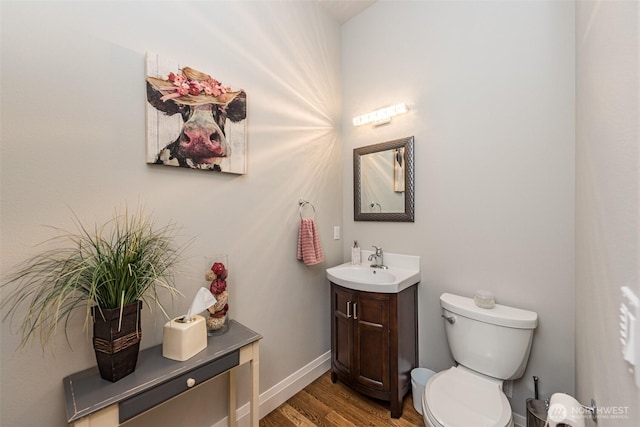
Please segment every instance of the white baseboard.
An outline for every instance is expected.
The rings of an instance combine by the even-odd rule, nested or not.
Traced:
[[[290,398],[310,384],[330,369],[331,352],[328,351],[275,385],[259,395],[259,413],[261,418],[269,413],[285,402]],[[248,402],[236,410],[236,414],[238,427],[248,427],[250,424],[250,404]],[[228,426],[228,416],[213,425],[212,427],[224,427]]]
[[[514,413],[513,414],[513,418],[515,426],[516,427],[526,427],[526,419],[524,416]]]

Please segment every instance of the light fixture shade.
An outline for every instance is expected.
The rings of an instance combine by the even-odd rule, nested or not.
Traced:
[[[360,126],[366,124],[371,123],[375,126],[387,123],[389,123],[392,117],[401,114],[408,112],[408,108],[407,103],[403,102],[398,104],[373,111],[353,118],[353,126]]]

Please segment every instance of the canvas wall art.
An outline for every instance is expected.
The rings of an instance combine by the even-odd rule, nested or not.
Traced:
[[[161,57],[157,54],[147,53],[146,62],[147,124],[147,163],[237,174],[245,174],[247,170],[247,137],[246,133],[247,97],[244,90],[229,86],[217,80],[214,75]]]

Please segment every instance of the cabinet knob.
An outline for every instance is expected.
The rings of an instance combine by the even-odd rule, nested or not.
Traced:
[[[188,388],[190,388],[194,386],[196,384],[196,380],[193,378],[188,378],[186,384]]]
[[[347,301],[346,304],[346,314],[347,318],[351,318],[351,301]]]

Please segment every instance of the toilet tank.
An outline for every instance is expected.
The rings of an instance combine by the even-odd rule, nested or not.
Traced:
[[[453,357],[459,364],[482,374],[504,380],[519,379],[524,373],[529,357],[534,330],[537,325],[537,313],[529,311],[497,304],[491,310],[477,307],[473,299],[447,293],[440,296],[440,301],[443,312],[447,337]]]

